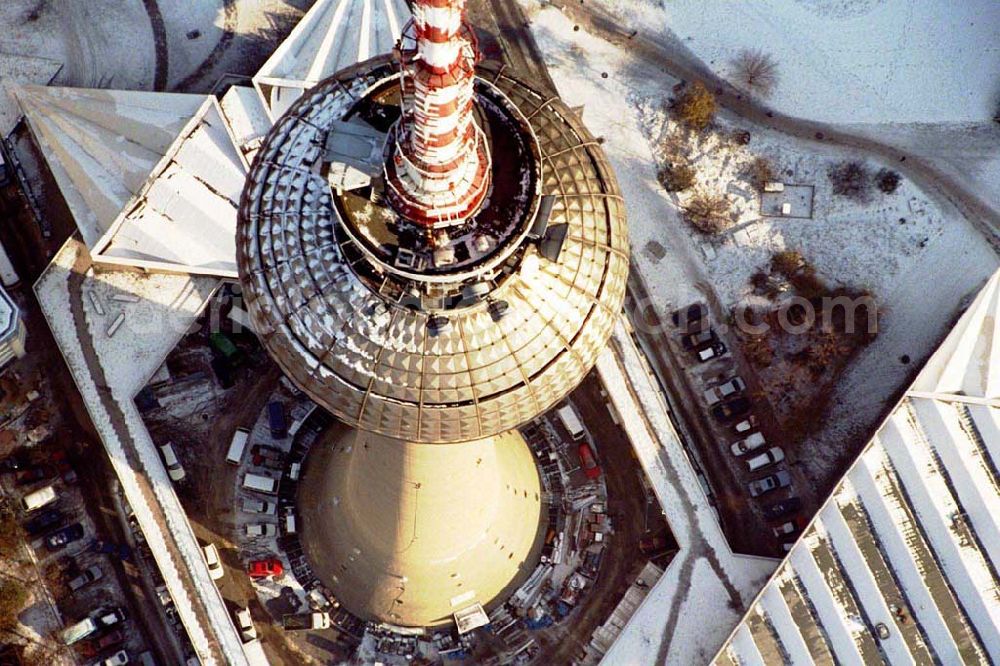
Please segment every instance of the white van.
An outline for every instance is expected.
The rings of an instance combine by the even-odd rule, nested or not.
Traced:
[[[176,455],[171,442],[159,447],[163,456],[167,471],[170,479],[176,483],[181,481],[187,476]]]
[[[584,438],[586,433],[580,420],[572,406],[567,404],[557,410],[557,415],[569,433],[573,441],[578,441]]]
[[[250,431],[244,428],[237,428],[234,434],[226,456],[226,461],[231,464],[236,465],[241,464],[246,445],[249,438]]]
[[[86,638],[97,631],[98,627],[95,621],[88,617],[63,630],[60,634],[63,643],[67,645],[72,645],[77,642]]]
[[[271,477],[251,473],[247,473],[244,477],[242,487],[248,490],[260,492],[267,494],[277,494],[277,480]]]
[[[58,498],[54,486],[50,485],[25,495],[22,499],[22,505],[25,510],[29,512],[36,510],[54,502]]]
[[[297,533],[296,516],[295,511],[290,509],[285,513],[284,522],[285,533],[289,535],[293,535]]]
[[[773,447],[767,451],[747,460],[748,471],[753,472],[762,469],[780,461],[784,460],[784,455],[783,450],[779,447]]]

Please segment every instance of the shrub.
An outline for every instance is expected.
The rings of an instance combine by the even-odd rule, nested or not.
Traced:
[[[698,192],[692,197],[684,208],[684,217],[690,224],[703,233],[710,234],[718,234],[732,225],[729,200],[722,194],[713,194],[705,192]]]
[[[897,190],[901,180],[900,175],[895,171],[887,169],[881,169],[877,174],[875,180],[880,191],[886,194],[892,194]]]
[[[686,87],[675,107],[678,119],[693,130],[701,131],[708,127],[714,118],[717,108],[715,96],[701,81],[697,81]]]
[[[763,191],[766,184],[775,180],[777,175],[771,162],[768,158],[761,156],[757,156],[749,166],[747,171],[748,179],[754,188],[759,191]]]
[[[28,601],[28,590],[20,581],[13,579],[0,580],[0,627],[10,628],[16,625],[18,614]]]
[[[795,274],[804,269],[807,264],[803,256],[800,252],[792,250],[786,250],[773,254],[771,262],[771,267],[773,271],[783,274],[787,277]]]
[[[694,185],[696,173],[694,169],[688,165],[684,164],[678,165],[669,165],[662,168],[658,175],[659,181],[668,192],[677,192],[685,190]]]
[[[828,173],[834,194],[858,200],[864,200],[867,196],[870,183],[869,173],[863,163],[859,161],[845,161],[832,168]]]
[[[752,93],[756,93],[764,97],[770,96],[778,82],[778,65],[771,55],[759,49],[743,49],[733,62],[735,79],[743,88]]]

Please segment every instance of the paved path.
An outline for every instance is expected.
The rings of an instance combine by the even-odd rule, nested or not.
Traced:
[[[664,71],[682,80],[701,80],[714,90],[720,107],[755,123],[804,140],[855,149],[889,164],[941,203],[948,204],[972,222],[986,236],[996,249],[1000,250],[1000,209],[993,208],[983,199],[960,182],[920,156],[869,138],[847,132],[828,124],[790,116],[774,111],[758,100],[750,97],[719,77],[688,49],[671,35],[649,33],[640,26],[627,25],[593,2],[575,4],[558,1],[551,3],[562,10],[564,14],[593,34],[625,48],[636,56],[660,65]]]

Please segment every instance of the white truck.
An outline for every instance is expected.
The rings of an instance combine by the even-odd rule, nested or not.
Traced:
[[[574,409],[571,405],[567,404],[557,409],[556,413],[563,425],[569,433],[573,441],[579,441],[585,437],[586,432],[581,422]]]
[[[322,630],[330,628],[330,618],[328,612],[316,612],[298,614],[284,615],[282,619],[282,626],[287,631],[312,630]]]
[[[278,485],[277,480],[271,477],[257,474],[245,473],[242,486],[244,489],[273,495],[277,493],[277,489]]]

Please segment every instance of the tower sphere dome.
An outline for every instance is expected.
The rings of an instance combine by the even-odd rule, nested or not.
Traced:
[[[490,66],[476,68],[476,119],[490,150],[491,187],[477,215],[459,224],[436,229],[409,221],[388,203],[383,147],[399,114],[400,74],[391,56],[382,56],[344,70],[309,90],[275,125],[259,151],[248,178],[239,210],[237,257],[244,297],[257,335],[284,372],[315,401],[349,425],[392,438],[425,443],[459,442],[493,436],[518,426],[548,410],[582,380],[605,345],[623,304],[628,268],[628,245],[624,201],[600,146],[571,109]]]

